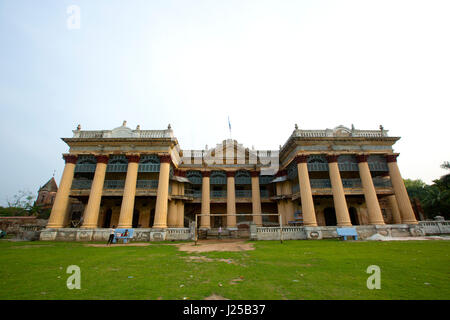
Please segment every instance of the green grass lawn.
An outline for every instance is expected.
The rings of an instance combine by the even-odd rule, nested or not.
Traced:
[[[255,250],[239,252],[218,252],[192,253],[182,252],[169,243],[158,243],[143,247],[87,247],[84,243],[68,242],[11,242],[3,240],[0,244],[0,299],[184,299],[203,299],[215,293],[229,299],[450,299],[450,241],[345,242],[336,240],[271,242],[267,241],[254,242]],[[81,290],[69,290],[66,286],[67,275],[66,268],[70,265],[78,265],[81,269]],[[381,269],[381,290],[368,290],[365,283],[370,275],[365,271],[369,265],[378,265]],[[206,257],[199,259],[190,259],[189,256]],[[219,259],[230,259],[229,263]]]

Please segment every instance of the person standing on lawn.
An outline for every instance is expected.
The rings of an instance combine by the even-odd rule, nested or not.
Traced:
[[[218,233],[218,238],[221,239],[221,236],[222,230],[221,226],[219,226]]]
[[[108,245],[112,244],[114,239],[115,233],[115,226],[113,226],[110,232],[110,233],[107,245]]]

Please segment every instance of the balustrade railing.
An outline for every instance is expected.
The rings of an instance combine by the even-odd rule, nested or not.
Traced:
[[[227,179],[224,177],[211,177],[210,180],[210,184],[219,185],[227,184]]]
[[[339,170],[342,171],[359,171],[358,164],[356,163],[338,163]]]
[[[388,171],[388,168],[387,163],[377,162],[368,162],[368,164],[370,171]]]
[[[125,180],[105,180],[104,183],[103,189],[123,189],[125,184]]]
[[[331,188],[331,183],[329,179],[310,179],[310,182],[311,188]]]
[[[92,184],[92,180],[73,180],[71,188],[76,190],[79,189],[90,189]]]
[[[159,164],[141,163],[143,164],[139,164],[138,171],[139,172],[159,172],[160,170],[160,166]]]
[[[211,197],[214,198],[225,198],[227,196],[227,192],[223,190],[215,190],[211,191]]]
[[[328,164],[326,163],[312,162],[314,163],[308,163],[307,165],[308,167],[308,171],[328,171]]]
[[[361,180],[359,179],[342,179],[342,183],[344,188],[360,188],[362,187]]]
[[[236,185],[251,184],[251,178],[249,177],[236,177],[235,179],[235,183]]]
[[[106,172],[127,172],[128,164],[124,164],[118,163],[120,164],[109,164],[108,163]]]
[[[76,173],[81,172],[95,172],[96,168],[96,164],[77,164],[75,168],[75,171]]]
[[[157,189],[158,187],[158,180],[137,180],[137,184],[136,186],[137,188],[148,189]]]
[[[237,198],[248,198],[252,197],[252,191],[250,190],[236,190],[235,193]]]
[[[392,187],[392,185],[390,179],[380,179],[374,178],[373,181],[375,187],[387,188]]]

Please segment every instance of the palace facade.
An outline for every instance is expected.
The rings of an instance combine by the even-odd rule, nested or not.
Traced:
[[[324,130],[304,130],[297,127],[279,150],[257,150],[246,148],[233,139],[226,140],[209,149],[199,150],[182,150],[170,126],[165,130],[132,130],[124,124],[112,130],[87,131],[78,126],[72,137],[62,139],[69,147],[68,153],[64,154],[65,166],[49,220],[47,229],[73,227],[69,203],[74,199],[84,206],[80,224],[80,229],[116,228],[187,228],[199,213],[198,226],[203,229],[222,228],[233,230],[253,223],[257,226],[277,225],[279,213],[283,225],[318,226],[382,225],[389,224],[418,224],[397,164],[398,153],[393,152],[393,145],[400,137],[388,137],[388,131],[381,126],[379,130],[359,130],[342,126]]]

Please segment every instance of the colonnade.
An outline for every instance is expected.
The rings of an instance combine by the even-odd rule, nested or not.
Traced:
[[[392,208],[394,223],[417,224],[411,204],[402,178],[396,161],[397,155],[387,155],[386,157],[394,195],[389,196],[389,202]],[[360,176],[365,200],[368,212],[369,224],[376,225],[381,225],[385,224],[368,164],[368,154],[362,154],[356,156]],[[329,173],[333,198],[334,206],[336,214],[337,226],[343,227],[352,225],[337,160],[338,154],[330,154],[326,156],[328,163]],[[310,182],[307,164],[308,155],[298,155],[294,160],[297,165],[299,183],[300,195],[304,226],[317,226],[316,216]],[[293,205],[292,201],[288,199],[278,201],[279,211],[284,212],[286,222],[293,218],[294,210],[291,206]],[[289,181],[277,184],[277,194],[282,195],[289,194],[284,191],[285,187],[289,188]]]
[[[160,168],[153,228],[183,227],[184,213],[184,200],[175,199],[169,200],[170,155],[161,155],[160,160]],[[393,209],[394,223],[417,224],[396,160],[397,155],[386,155],[387,162],[394,194],[388,198]],[[59,228],[63,227],[69,204],[69,196],[77,160],[77,155],[63,155],[66,163],[47,227],[52,228]],[[87,205],[85,210],[82,228],[97,228],[102,194],[108,160],[108,155],[96,155],[97,163]],[[137,179],[140,155],[127,155],[128,164],[118,224],[118,228],[131,228],[135,201]],[[307,164],[308,155],[297,155],[294,160],[297,166],[303,221],[304,226],[317,226],[316,217]],[[327,157],[332,193],[338,226],[351,226],[351,222],[337,160],[338,155],[330,153]],[[369,223],[375,225],[385,224],[383,218],[367,160],[368,154],[357,155],[358,167],[368,211]],[[232,229],[237,227],[236,218],[235,171],[226,171],[227,189],[227,228]],[[204,170],[202,174],[201,216],[200,223],[201,228],[210,228],[210,177],[211,171]],[[262,225],[260,188],[258,171],[251,171],[252,202],[253,222],[258,226]],[[294,219],[294,206],[292,201],[286,200],[278,201],[279,212],[286,212],[283,223]],[[277,194],[291,194],[292,187],[287,180],[283,185],[277,183]],[[181,195],[185,192],[182,183],[175,183],[175,193]]]
[[[227,208],[226,213],[227,229],[234,230],[232,229],[237,229],[236,208],[235,177],[235,171],[226,171],[227,191],[227,199],[226,204]],[[200,228],[205,229],[211,228],[210,209],[211,202],[210,187],[210,179],[211,171],[202,171],[202,192],[201,205]],[[258,226],[262,226],[262,219],[261,200],[259,180],[259,171],[251,171],[252,208],[253,217],[252,218],[253,222]]]
[[[60,228],[64,227],[65,218],[68,212],[69,202],[69,196],[77,160],[77,155],[63,155],[66,162],[58,191],[55,198],[55,202],[49,219],[48,228]],[[108,155],[96,155],[97,163],[87,205],[85,209],[83,224],[80,228],[97,228],[98,224],[101,201],[108,159]],[[133,216],[135,200],[138,171],[140,155],[127,155],[128,164],[118,224],[117,228],[131,228]],[[168,224],[168,209],[170,166],[171,159],[170,155],[160,156],[160,168],[155,211],[154,228],[167,228]],[[176,200],[169,201],[175,204],[177,216],[183,212],[184,206],[176,203]],[[178,226],[183,219],[178,217],[173,224]]]

